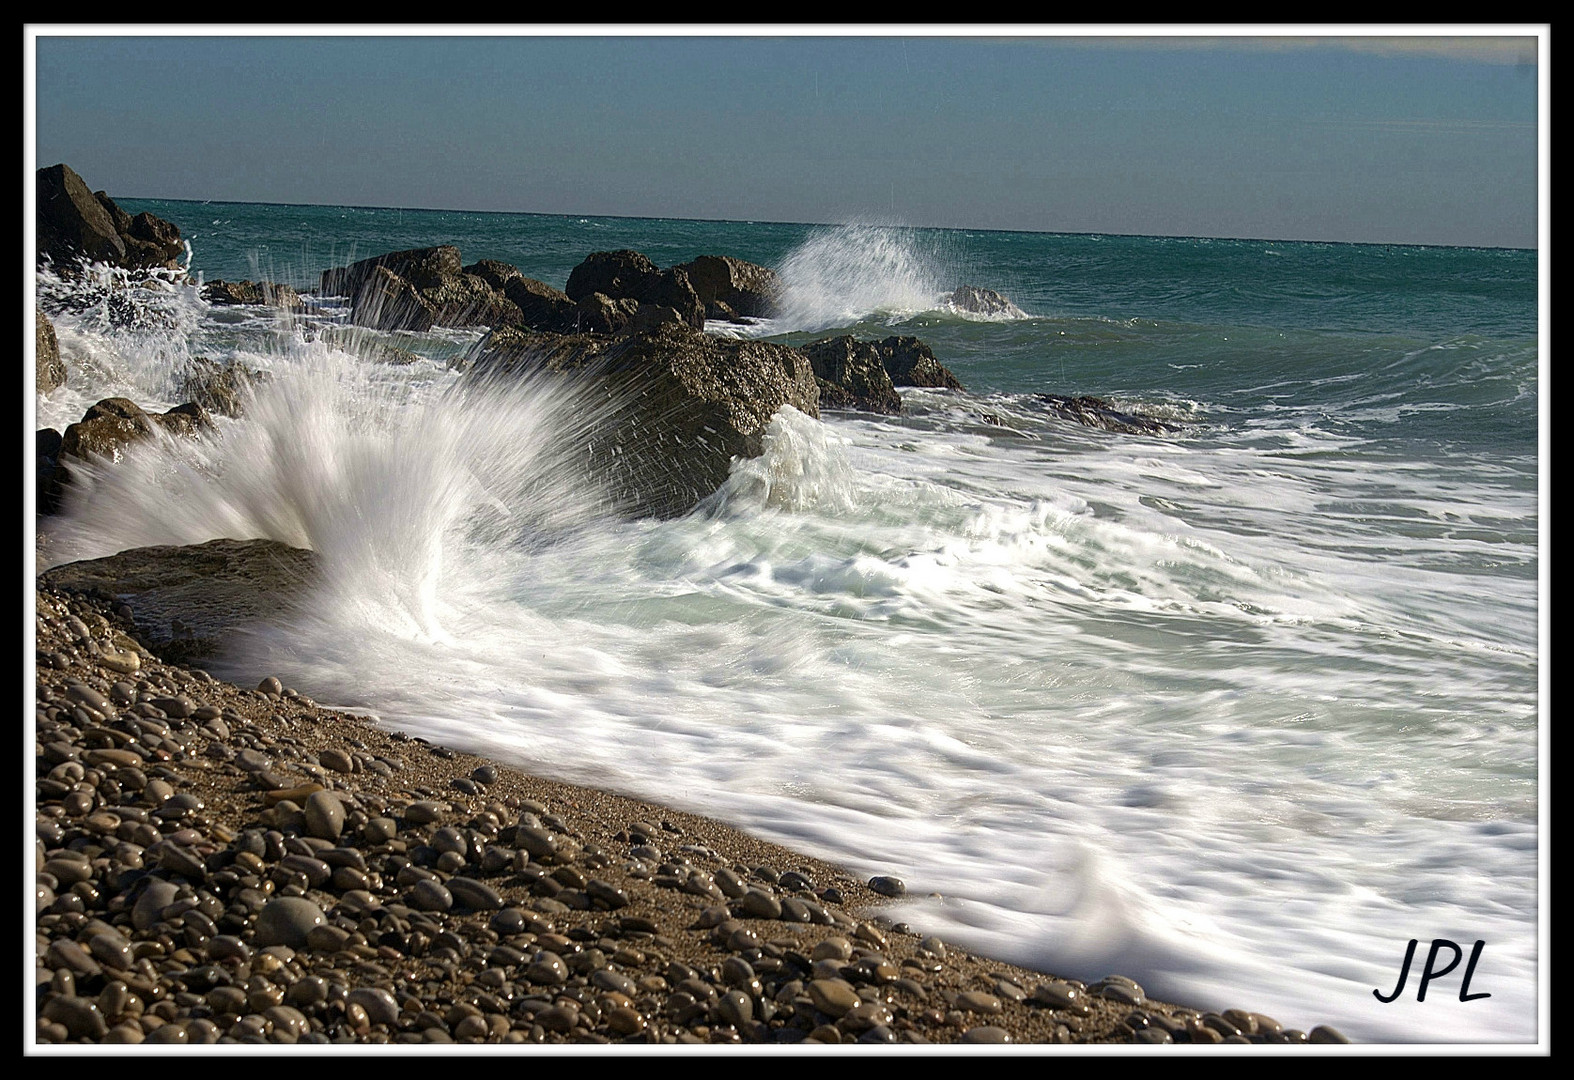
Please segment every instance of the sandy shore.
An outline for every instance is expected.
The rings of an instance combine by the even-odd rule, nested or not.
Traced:
[[[558,783],[377,727],[271,683],[249,690],[155,658],[111,599],[40,588],[36,620],[37,1022],[31,1034],[38,1049],[90,1043],[219,1044],[705,1044],[1302,1043],[1310,1037],[1247,1010],[1216,1014],[1153,1001],[1118,976],[1087,985],[975,956],[869,911],[900,912],[900,903],[834,866],[749,836],[719,822],[601,791]],[[1343,1041],[1322,1027],[1309,1040]]]

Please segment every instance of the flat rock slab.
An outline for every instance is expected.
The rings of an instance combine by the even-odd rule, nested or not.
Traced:
[[[101,594],[129,606],[143,645],[155,653],[183,663],[216,654],[237,629],[287,615],[299,604],[316,569],[316,554],[273,541],[218,539],[199,545],[150,547],[127,550],[112,556],[57,566],[40,575],[40,583],[61,589]]]

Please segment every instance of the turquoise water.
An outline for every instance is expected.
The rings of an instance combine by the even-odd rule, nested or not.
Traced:
[[[782,318],[739,331],[797,344],[835,333],[921,336],[968,392],[906,391],[902,417],[779,415],[764,458],[738,464],[719,496],[675,522],[606,521],[554,485],[537,455],[572,405],[530,386],[494,397],[467,395],[445,361],[475,346],[479,330],[388,337],[432,362],[391,368],[320,332],[346,313],[332,300],[299,317],[207,307],[189,287],[148,295],[131,322],[85,302],[56,320],[73,381],[38,404],[39,423],[62,427],[110,391],[165,404],[187,356],[235,357],[275,375],[254,413],[198,449],[151,451],[99,476],[92,500],[52,526],[58,558],[231,535],[273,537],[317,549],[329,571],[317,611],[224,660],[237,679],[272,671],[316,698],[373,709],[388,723],[556,775],[679,802],[872,873],[898,873],[919,898],[900,909],[906,921],[1012,960],[1083,978],[1127,973],[1158,997],[1264,1010],[1295,1027],[1331,1022],[1353,1037],[1392,1041],[1523,1041],[1535,1038],[1537,887],[1538,290],[1535,252],[1296,243],[128,201],[177,223],[191,243],[193,274],[315,285],[323,269],[387,251],[448,242],[559,287],[588,252],[633,247],[665,266],[714,252],[778,267],[789,289]],[[1489,942],[1473,987],[1492,998],[1382,1004],[1409,938]],[[1168,437],[1113,435],[1060,420],[1039,394],[1092,394],[1178,425]],[[965,282],[1006,293],[1029,317],[992,320],[957,315],[938,298]]]

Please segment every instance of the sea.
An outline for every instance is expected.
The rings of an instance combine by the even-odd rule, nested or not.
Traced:
[[[74,285],[42,273],[39,301],[54,317],[69,384],[36,400],[37,426],[63,429],[104,396],[167,409],[192,357],[239,362],[269,375],[244,419],[221,419],[202,442],[154,442],[91,474],[83,496],[41,524],[45,566],[143,545],[264,537],[315,550],[323,572],[303,609],[243,635],[209,669],[248,686],[270,673],[321,703],[364,711],[386,726],[548,775],[697,811],[909,890],[887,915],[993,957],[1084,981],[1122,973],[1161,1001],[1261,1011],[1303,1031],[1324,1023],[1363,1043],[1529,1043],[1539,1039],[1538,624],[1538,261],[1532,250],[923,229],[890,222],[808,225],[123,199],[180,226],[191,276],[120,288],[109,270]],[[786,288],[779,318],[707,330],[798,345],[832,335],[920,337],[967,389],[903,391],[902,415],[778,413],[759,458],[736,461],[723,489],[676,520],[628,520],[605,511],[552,445],[595,415],[558,386],[528,383],[476,393],[462,375],[482,328],[387,334],[350,328],[344,297],[309,297],[303,312],[208,305],[196,282],[264,278],[310,292],[325,269],[386,252],[442,243],[560,287],[588,253],[634,248],[664,267],[714,253],[775,267]],[[1085,427],[1060,415],[1046,396],[1091,395],[1170,429],[1137,435]],[[1000,291],[1021,311],[989,317],[953,309],[946,296],[964,283]]]

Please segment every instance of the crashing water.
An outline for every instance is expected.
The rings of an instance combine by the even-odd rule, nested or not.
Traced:
[[[777,266],[787,286],[784,314],[749,333],[921,335],[974,392],[906,391],[903,417],[777,415],[760,458],[737,462],[725,487],[679,520],[630,522],[611,516],[565,450],[595,412],[547,385],[471,388],[446,363],[475,333],[388,336],[426,359],[398,367],[366,359],[379,337],[326,334],[345,314],[330,305],[301,317],[207,307],[187,286],[147,291],[133,320],[85,304],[56,318],[72,382],[39,405],[39,423],[61,427],[111,391],[164,407],[191,355],[236,359],[270,373],[243,421],[223,421],[202,444],[153,442],[88,475],[88,493],[48,528],[51,563],[147,544],[264,536],[317,551],[323,574],[310,603],[287,624],[261,628],[213,670],[247,681],[272,673],[317,699],[373,710],[390,725],[563,778],[632,792],[720,817],[866,873],[897,873],[916,897],[895,910],[911,925],[1004,958],[1087,980],[1120,971],[1162,999],[1264,1010],[1292,1027],[1331,1023],[1358,1040],[1527,1041],[1537,1037],[1536,341],[1515,293],[1461,285],[1459,301],[1437,280],[1523,271],[1511,260],[1330,245],[1274,245],[1300,262],[1283,284],[1265,279],[1249,243],[1106,240],[1093,255],[1085,238],[946,234],[868,226],[748,233],[722,223],[613,223],[637,234],[593,241],[654,252],[662,264],[727,249]],[[446,222],[468,258],[500,257],[551,281],[559,245],[592,251],[583,220],[492,217],[497,223]],[[1409,938],[1488,942],[1473,988],[1491,999],[1383,1003]],[[1035,395],[1095,392],[1132,411],[1181,423],[1172,436],[1121,436],[1071,425]],[[963,282],[999,287],[1035,316],[1005,321],[957,318],[940,299]],[[1387,292],[1338,298],[1339,280],[1387,273]],[[518,228],[488,249],[462,229]],[[290,208],[251,208],[256,229]]]

